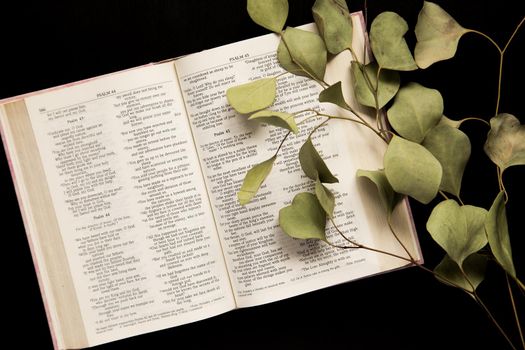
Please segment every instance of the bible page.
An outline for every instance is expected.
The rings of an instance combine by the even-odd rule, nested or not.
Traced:
[[[261,78],[277,76],[283,72],[276,59],[276,51],[279,41],[278,35],[271,34],[184,57],[175,63],[213,207],[237,305],[241,307],[265,303],[381,272],[387,269],[402,266],[405,262],[395,262],[387,264],[377,254],[355,249],[335,249],[320,241],[292,239],[281,230],[278,223],[278,210],[289,204],[298,192],[313,192],[314,183],[303,174],[298,159],[298,151],[309,133],[323,118],[312,118],[300,125],[300,133],[289,137],[283,144],[272,171],[250,204],[242,206],[238,203],[236,194],[239,190],[246,173],[251,167],[268,159],[274,155],[287,131],[276,127],[261,125],[234,111],[228,104],[225,94],[227,88]],[[369,214],[362,198],[363,193],[355,178],[356,170],[363,165],[357,158],[377,158],[375,163],[380,164],[385,147],[372,140],[374,134],[346,121],[332,120],[313,134],[313,142],[331,170],[339,178],[339,183],[326,185],[336,194],[336,210],[334,220],[342,231],[351,239],[370,246],[374,246],[375,234],[385,234],[386,222],[381,228],[381,232],[372,232],[369,223]],[[269,109],[292,112],[305,111],[295,118],[299,122],[308,118],[311,109],[326,111],[326,106],[318,103],[319,86],[303,77],[285,74],[278,78],[277,100]],[[359,54],[363,53],[364,35],[360,16],[354,16],[354,41]],[[328,238],[335,244],[347,244],[328,223]],[[336,70],[331,73],[333,81],[341,73]]]
[[[27,98],[26,103],[51,195],[52,201],[73,279],[77,297],[90,346],[130,336],[174,326],[209,317],[233,309],[235,305],[200,167],[172,61],[118,73]]]

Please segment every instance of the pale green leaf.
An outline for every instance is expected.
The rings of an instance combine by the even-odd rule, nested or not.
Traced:
[[[318,178],[315,185],[315,192],[316,196],[320,203],[322,207],[330,218],[332,217],[335,205],[335,198],[333,193],[327,188],[323,185]]]
[[[323,102],[332,103],[340,107],[345,108],[349,108],[344,98],[342,90],[341,82],[337,82],[326,89],[322,90],[319,95],[319,102]]]
[[[420,145],[397,136],[394,136],[390,142],[384,156],[385,173],[388,180],[395,192],[408,195],[425,204],[431,201],[436,195],[438,191],[442,176],[442,169],[440,163],[430,152]]]
[[[503,113],[491,118],[490,123],[491,128],[488,134],[484,149],[486,153],[489,157],[502,171],[511,166],[518,165],[525,165],[525,125],[521,125],[518,119],[514,115]]]
[[[448,285],[454,286],[458,286],[473,293],[484,279],[487,262],[487,258],[485,256],[478,254],[473,254],[464,261],[463,266],[464,275],[461,271],[457,263],[455,263],[447,254],[443,259],[436,267],[434,271],[438,280]],[[467,276],[468,280],[464,277]]]
[[[428,132],[422,144],[426,148],[438,159],[443,169],[443,174],[440,186],[441,190],[451,193],[458,197],[460,192],[463,173],[467,162],[471,153],[471,144],[467,135],[460,130],[445,124],[439,124]]]
[[[262,184],[271,171],[275,160],[277,156],[274,156],[269,159],[263,162],[256,165],[251,169],[247,172],[240,190],[237,194],[238,199],[240,204],[244,205],[250,202],[251,200],[256,194]]]
[[[280,33],[287,19],[289,7],[287,0],[247,0],[247,6],[248,14],[254,22],[263,27],[276,33]]]
[[[288,27],[285,31],[281,39],[277,52],[278,61],[284,69],[294,74],[312,77],[318,80],[323,80],[325,72],[327,60],[327,51],[323,40],[318,34],[296,28]]]
[[[229,88],[226,93],[227,99],[230,105],[238,112],[242,114],[248,114],[268,107],[273,104],[276,96],[276,78],[272,77],[273,78],[264,78],[240,85]]]
[[[325,229],[326,225],[326,215],[325,211],[314,194],[304,192],[297,194],[290,205],[279,210],[279,225],[285,233],[292,237],[302,239],[318,239],[326,241]]]
[[[387,11],[380,14],[376,17],[372,23],[370,31],[370,42],[373,53],[380,67],[387,69],[402,71],[410,71],[418,68],[414,60],[406,42],[403,36],[408,30],[408,26],[405,20],[396,13]]]
[[[321,35],[324,39],[328,51],[333,54],[337,54],[346,49],[351,48],[353,31],[352,19],[345,0],[316,0],[312,8],[313,16]]]
[[[394,209],[396,205],[402,198],[402,196],[395,192],[392,188],[386,177],[384,170],[374,170],[376,171],[358,169],[357,173],[357,177],[364,177],[368,179],[374,183],[377,188],[380,198],[382,204],[388,214],[391,214]]]
[[[387,112],[388,119],[393,128],[403,137],[411,141],[419,143],[423,140],[427,132],[441,120],[443,113],[443,99],[438,90],[428,88],[416,83],[410,83],[400,89],[392,105]]]
[[[437,205],[433,210],[427,222],[426,227],[432,237],[447,253],[454,261],[460,265],[464,259],[462,247],[467,236],[467,222],[465,214],[461,210],[459,205],[453,200],[445,200]]]
[[[498,194],[489,211],[485,224],[485,229],[491,250],[496,259],[499,263],[511,276],[515,276],[515,270],[512,258],[512,253],[505,208],[505,195],[503,191]]]
[[[425,1],[419,14],[415,30],[417,41],[414,54],[417,65],[421,68],[427,68],[433,63],[451,58],[455,55],[459,40],[462,36],[469,31],[460,25],[445,11],[439,5]]]
[[[427,222],[426,226],[433,239],[445,250],[452,260],[461,266],[464,260],[473,253],[477,252],[487,244],[487,239],[483,227],[487,212],[485,209],[472,206],[460,206],[453,200],[445,200],[437,205],[433,210]]]
[[[335,183],[339,180],[332,174],[319,154],[315,148],[310,138],[308,138],[301,148],[299,152],[299,158],[301,166],[304,172],[310,179],[315,180],[319,179],[322,183]]]
[[[256,119],[261,122],[271,125],[279,127],[284,128],[291,131],[296,134],[298,133],[298,128],[294,119],[294,115],[289,113],[266,110],[264,110],[253,114],[247,119],[252,120]]]
[[[364,66],[364,73],[367,74],[368,82],[365,77],[357,62],[352,61],[352,71],[354,79],[355,93],[357,101],[361,104],[370,107],[376,108],[376,103],[372,89],[377,89],[378,107],[381,108],[389,102],[396,94],[399,89],[400,83],[399,73],[395,71],[384,69],[381,70],[379,77],[379,85],[377,79],[378,65],[374,61]]]
[[[469,205],[462,205],[461,208],[466,217],[467,221],[467,227],[468,243],[466,244],[469,248],[465,254],[469,255],[469,252],[477,252],[481,249],[487,245],[488,241],[484,226],[488,213],[486,209],[480,207]]]

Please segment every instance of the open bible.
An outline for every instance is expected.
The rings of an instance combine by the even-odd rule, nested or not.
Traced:
[[[290,203],[296,193],[313,188],[313,182],[305,177],[295,156],[314,121],[304,122],[298,135],[288,139],[265,184],[251,203],[241,207],[236,196],[247,170],[276,151],[285,131],[274,127],[255,128],[254,124],[228,106],[224,92],[231,86],[284,72],[276,60],[277,35],[271,34],[180,58],[124,71],[3,101],[0,107],[1,130],[54,341],[57,349],[82,348],[203,319],[237,308],[254,306],[405,266],[407,261],[359,249],[338,250],[318,241],[297,241],[285,235],[278,226],[278,209]],[[333,217],[343,231],[355,241],[401,255],[406,254],[390,232],[373,185],[355,178],[356,169],[380,168],[386,145],[361,126],[338,120],[323,126],[313,140],[326,162],[341,181],[333,185],[338,209]],[[287,74],[278,79],[280,94],[272,108],[278,110],[320,110],[341,114],[337,107],[318,104],[319,86],[303,77]],[[422,259],[406,200],[395,209],[394,225],[414,258]],[[326,80],[334,83],[350,73],[350,57],[342,54],[328,63]],[[361,15],[354,15],[354,46],[357,53],[363,57],[366,39]],[[343,86],[349,102],[353,101],[352,86]],[[328,232],[329,239],[344,244],[333,232]]]

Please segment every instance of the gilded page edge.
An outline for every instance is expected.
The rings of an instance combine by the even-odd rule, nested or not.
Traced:
[[[0,112],[2,135],[3,142],[23,219],[26,232],[48,320],[55,349],[70,348],[81,348],[89,346],[84,324],[82,317],[57,219],[47,183],[45,174],[26,106],[24,100],[18,100],[1,106]]]

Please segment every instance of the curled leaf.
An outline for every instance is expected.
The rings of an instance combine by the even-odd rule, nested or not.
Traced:
[[[237,194],[238,199],[240,204],[244,205],[250,202],[251,200],[256,194],[262,184],[271,171],[275,160],[277,156],[274,156],[269,159],[263,162],[256,165],[251,169],[247,172],[240,190]]]
[[[394,209],[396,205],[402,198],[402,196],[395,192],[392,188],[386,177],[384,170],[377,170],[375,171],[358,169],[357,173],[357,177],[364,177],[368,179],[374,183],[378,190],[379,196],[384,208],[390,215]]]
[[[437,279],[443,283],[454,286],[456,285],[468,291],[473,292],[480,284],[484,279],[487,262],[487,258],[485,256],[478,254],[471,254],[464,262],[462,267],[464,274],[461,271],[459,266],[447,254],[443,259],[436,267],[434,270]]]
[[[443,99],[438,90],[428,88],[416,83],[410,83],[401,88],[396,96],[393,104],[389,109],[387,113],[388,119],[393,128],[403,137],[411,141],[419,143],[425,138],[427,132],[441,120],[443,113]]]
[[[463,173],[467,162],[471,153],[471,144],[467,135],[460,130],[451,126],[444,124],[439,124],[430,130],[427,134],[422,144],[426,148],[438,159],[443,169],[443,174],[440,186],[440,189],[453,194],[458,197],[460,192]]]
[[[342,89],[341,82],[337,82],[326,89],[322,90],[319,95],[319,102],[325,102],[332,103],[342,108],[348,108],[348,105],[345,100],[343,94]]]
[[[491,118],[490,123],[490,128],[484,148],[485,152],[489,157],[502,171],[511,166],[518,165],[525,165],[525,125],[521,125],[518,119],[514,115],[503,113]]]
[[[429,202],[436,196],[441,182],[442,170],[440,163],[430,152],[420,145],[397,136],[394,136],[389,144],[384,156],[385,175],[395,192],[408,195],[425,204]]]
[[[485,224],[485,229],[491,250],[496,259],[499,263],[511,276],[515,276],[515,270],[512,258],[512,253],[507,220],[506,216],[505,201],[504,202],[505,195],[503,191],[498,194],[489,211]]]
[[[254,22],[263,27],[276,33],[280,33],[287,19],[289,7],[287,0],[247,0],[247,10],[249,15]]]
[[[399,89],[400,83],[399,73],[395,71],[385,69],[380,71],[379,80],[379,84],[377,79],[378,67],[377,63],[372,62],[364,66],[364,73],[367,74],[368,82],[365,77],[357,62],[352,61],[352,67],[351,67],[354,79],[355,93],[357,101],[361,104],[370,107],[376,108],[376,103],[373,90],[377,89],[378,107],[381,108],[389,102],[396,94]]]
[[[463,35],[469,31],[460,25],[445,11],[438,5],[424,0],[423,6],[418,16],[418,20],[415,29],[417,41],[415,49],[415,61],[420,68],[426,68],[435,62],[452,58],[456,52],[459,40]]]
[[[251,113],[268,107],[274,102],[276,95],[276,78],[263,78],[244,84],[229,88],[226,93],[227,99],[230,105],[238,112],[242,114]]]
[[[372,23],[370,31],[370,42],[373,53],[380,67],[382,68],[401,71],[410,71],[418,68],[414,60],[406,42],[403,36],[408,30],[408,26],[405,20],[396,13],[387,11],[382,13],[376,17]]]
[[[337,54],[346,49],[351,47],[353,32],[353,28],[352,19],[345,0],[316,0],[312,8],[313,16],[321,35],[324,39],[328,51],[333,54]]]
[[[318,200],[322,207],[330,218],[332,217],[335,205],[335,198],[332,192],[321,183],[317,178],[315,186],[315,193]]]
[[[461,267],[465,259],[473,253],[477,252],[487,244],[487,238],[484,231],[484,224],[487,213],[486,209],[472,206],[460,206],[453,200],[445,200],[437,205],[433,210],[427,222],[426,226],[433,239],[445,250],[450,258]]]
[[[299,152],[299,158],[301,166],[304,172],[310,179],[315,180],[319,179],[323,183],[335,183],[339,180],[332,174],[319,154],[315,148],[310,138],[308,138],[301,148]]]
[[[252,120],[255,119],[264,123],[275,126],[279,127],[284,128],[291,131],[296,134],[298,133],[298,128],[294,119],[294,115],[289,113],[265,110],[253,114],[247,119]]]
[[[323,80],[326,68],[327,58],[327,51],[323,40],[318,34],[296,28],[288,27],[285,31],[281,39],[277,52],[278,61],[285,70],[294,74],[312,77],[318,80]]]
[[[292,237],[302,239],[318,239],[326,241],[325,229],[326,225],[326,216],[325,211],[314,194],[304,192],[296,195],[290,205],[279,210],[279,225],[285,233]]]
[[[443,115],[438,124],[439,125],[445,124],[454,128],[459,128],[462,123],[462,121],[453,120]]]

